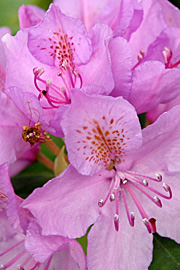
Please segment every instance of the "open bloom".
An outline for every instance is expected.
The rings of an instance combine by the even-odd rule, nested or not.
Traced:
[[[15,268],[23,270],[24,269],[31,270],[35,269],[44,270],[49,270],[58,269],[62,270],[66,269],[71,270],[85,270],[85,257],[81,247],[77,241],[60,236],[42,236],[40,227],[33,219],[32,215],[27,211],[21,208],[22,199],[15,195],[9,179],[7,163],[0,166],[0,220],[1,224],[0,233],[0,269],[5,270],[5,269],[14,270]]]
[[[41,23],[33,27],[20,30],[15,37],[7,35],[3,38],[8,63],[6,88],[16,85],[25,91],[32,92],[40,99],[43,109],[55,109],[64,104],[70,104],[71,100],[71,89],[75,87],[78,89],[85,85],[87,93],[89,90],[88,85],[94,84],[99,94],[109,94],[113,88],[114,84],[111,68],[108,47],[108,42],[112,35],[111,29],[105,25],[97,25],[92,29],[91,34],[87,32],[82,22],[78,19],[66,16],[60,10],[58,6],[52,4],[46,13]],[[52,110],[48,110],[48,114],[52,113]],[[17,70],[15,62],[18,66]],[[24,60],[26,57],[26,63]]]
[[[126,101],[120,98],[94,96],[90,97],[74,91],[71,107],[66,111],[62,124],[71,165],[62,175],[50,181],[42,188],[37,189],[24,202],[24,207],[30,210],[42,228],[43,235],[58,234],[73,237],[78,237],[84,234],[90,225],[94,224],[89,234],[88,251],[88,269],[146,269],[150,263],[152,255],[152,234],[148,234],[157,231],[162,235],[171,237],[179,242],[179,205],[178,201],[179,193],[178,187],[179,167],[179,114],[180,108],[176,107],[169,113],[165,114],[154,124],[141,131],[138,119],[134,108]],[[71,115],[72,121],[70,126],[68,119]]]

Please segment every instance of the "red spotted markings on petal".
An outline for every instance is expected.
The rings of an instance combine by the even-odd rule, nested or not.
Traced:
[[[117,121],[121,121],[121,118],[116,121],[112,118],[109,122],[104,115],[102,118],[104,125],[100,125],[97,120],[93,119],[94,120],[88,121],[88,126],[85,126],[75,131],[84,135],[84,139],[81,141],[77,141],[78,146],[77,151],[83,150],[83,154],[85,155],[85,159],[90,162],[92,161],[95,163],[103,162],[105,167],[109,168],[113,160],[119,161],[123,162],[123,158],[121,161],[121,158],[125,153],[126,144],[129,139],[126,134],[128,132],[124,129],[121,129],[121,131],[117,130],[118,129],[114,127],[117,125]],[[86,153],[86,149],[89,150],[90,148],[90,155]]]
[[[64,33],[61,27],[59,27],[58,31],[56,31],[52,32],[52,36],[48,38],[48,43],[50,43],[50,46],[46,48],[47,47],[41,47],[41,45],[37,45],[37,48],[38,46],[40,50],[48,50],[49,55],[58,60],[60,70],[63,66],[66,61],[67,65],[72,69],[70,70],[74,70],[74,66],[73,61],[74,60],[73,53],[75,50],[73,39],[73,36],[70,36],[70,37],[66,34]]]

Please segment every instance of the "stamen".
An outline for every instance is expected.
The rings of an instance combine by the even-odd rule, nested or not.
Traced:
[[[131,189],[128,184],[125,184],[126,188],[134,201],[143,219],[143,221],[147,228],[149,233],[153,232],[152,231],[151,224],[149,223],[149,219],[145,211],[141,205],[139,201]]]
[[[38,266],[42,265],[38,262],[34,265],[34,267],[29,270],[35,270]]]
[[[120,193],[119,195],[119,190],[118,188],[115,195],[116,205],[116,213],[114,217],[114,223],[116,231],[120,230],[119,229],[119,197]]]
[[[132,70],[134,70],[141,62],[144,58],[145,54],[144,50],[140,50],[140,52],[137,56],[137,58],[138,62],[133,66]]]
[[[135,184],[136,183],[131,182],[131,186],[132,185],[139,190],[145,195],[153,202],[159,207],[162,207],[162,204],[159,198],[156,196],[153,198],[145,191]]]
[[[146,187],[148,185],[148,181],[145,179],[144,178],[143,183]]]
[[[171,50],[169,48],[165,47],[162,53],[163,53],[164,58],[165,62],[165,68],[167,68],[171,69],[179,65],[180,64],[180,60],[179,59],[176,63],[172,64],[171,65],[171,61],[173,54]]]
[[[146,179],[158,182],[161,182],[162,180],[162,176],[161,175],[157,173],[155,174],[156,178],[151,178],[153,177],[146,176],[136,173],[129,171],[128,172],[128,176],[130,173],[130,175],[138,177],[141,179],[144,179],[142,180]]]
[[[129,213],[128,205],[127,202],[124,189],[121,189],[121,192],[125,207],[126,212],[129,222],[132,227],[134,226],[134,222],[135,218],[134,212]]]
[[[115,214],[114,219],[114,223],[116,231],[120,230],[119,229],[119,215],[117,214]]]
[[[46,268],[45,266],[44,270],[48,270],[49,267],[52,259],[52,258],[51,256],[47,263]]]
[[[105,205],[107,201],[110,197],[111,194],[112,196],[112,191],[114,187],[115,181],[114,177],[111,181],[111,182],[110,186],[109,191],[104,201],[102,198],[98,203],[98,206],[101,207]]]
[[[15,256],[12,260],[7,263],[6,266],[7,268],[11,266],[12,265],[22,257],[26,252],[25,250],[22,250],[19,254]]]

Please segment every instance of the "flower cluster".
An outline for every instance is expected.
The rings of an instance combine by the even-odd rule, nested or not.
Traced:
[[[166,0],[110,0],[93,1],[54,0],[46,12],[35,6],[21,6],[19,10],[20,29],[15,36],[11,36],[9,28],[4,27],[0,28],[0,97],[1,101],[0,114],[0,145],[1,149],[0,160],[0,269],[43,270],[113,270],[148,269],[152,259],[153,233],[157,232],[163,236],[169,237],[180,243],[179,222],[180,191],[178,183],[180,178],[180,89],[179,81],[180,71],[180,11]],[[54,172],[54,178],[48,181],[43,187],[35,188],[28,197],[22,198],[15,193],[10,179],[36,160],[41,162]],[[45,144],[56,156],[55,163],[42,154],[41,144]],[[85,236],[88,230],[87,257],[76,239]],[[64,145],[60,148],[54,143],[51,135],[61,139]],[[138,115],[144,113],[145,123],[140,123]]]

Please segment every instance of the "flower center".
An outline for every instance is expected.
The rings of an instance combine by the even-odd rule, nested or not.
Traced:
[[[149,186],[149,182],[161,182],[163,177],[159,174],[155,174],[155,178],[143,175],[129,171],[122,172],[118,171],[114,168],[116,172],[114,177],[112,178],[108,193],[105,199],[101,199],[98,203],[99,207],[103,207],[109,199],[111,202],[115,202],[115,208],[114,223],[116,231],[120,230],[119,229],[119,204],[121,199],[123,201],[128,220],[130,225],[134,227],[134,223],[135,217],[134,212],[129,212],[128,200],[130,196],[136,206],[138,210],[149,233],[152,233],[156,231],[155,224],[155,219],[149,218],[140,201],[135,193],[139,192],[145,196],[155,204],[159,207],[162,207],[162,203],[159,197],[166,199],[172,199],[172,193],[170,187],[165,183],[162,185],[165,191],[169,194],[166,195],[153,188]]]

